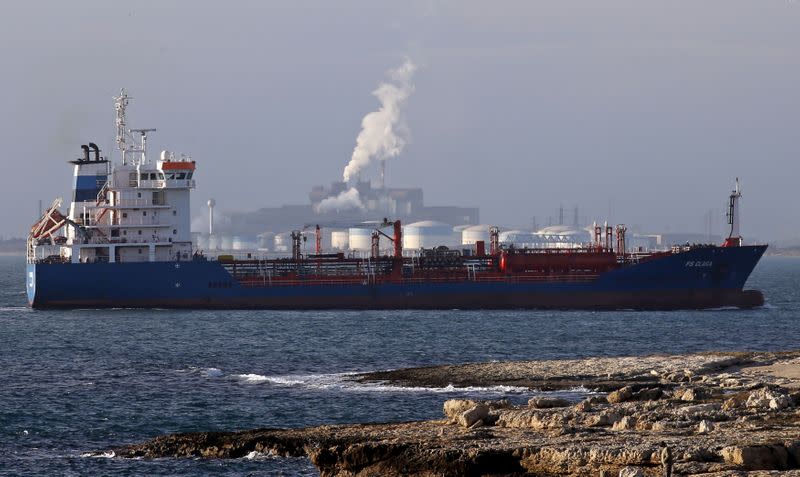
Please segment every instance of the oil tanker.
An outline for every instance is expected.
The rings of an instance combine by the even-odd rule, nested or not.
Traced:
[[[146,141],[150,129],[128,129],[125,111],[130,99],[124,90],[115,98],[117,141],[121,158],[114,163],[101,155],[94,142],[83,146],[83,155],[73,161],[72,199],[67,213],[60,212],[63,201],[57,198],[32,227],[27,240],[26,290],[32,308],[128,308],[393,309],[693,309],[721,307],[757,307],[765,301],[760,291],[742,289],[766,249],[766,245],[744,245],[739,233],[738,202],[741,195],[738,184],[730,195],[728,218],[731,233],[722,245],[684,245],[658,251],[628,250],[624,226],[594,226],[592,239],[570,248],[519,248],[499,243],[497,228],[491,229],[489,243],[479,242],[470,250],[440,248],[403,251],[401,222],[386,220],[372,227],[372,252],[363,257],[322,251],[319,226],[315,230],[316,246],[313,253],[304,253],[302,243],[308,236],[299,230],[292,233],[291,256],[269,258],[225,255],[209,258],[193,246],[190,228],[190,194],[195,185],[196,161],[164,151],[155,161],[147,156]],[[390,242],[389,254],[381,247]]]

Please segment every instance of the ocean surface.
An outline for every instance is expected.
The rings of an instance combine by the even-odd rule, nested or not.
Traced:
[[[443,400],[453,397],[470,396],[524,401],[535,393],[515,388],[459,389],[428,389],[349,384],[347,373],[425,365],[484,361],[689,352],[707,350],[778,350],[800,348],[800,259],[765,257],[752,275],[747,287],[762,289],[768,304],[760,309],[664,312],[440,311],[313,312],[117,310],[33,311],[25,306],[23,257],[0,257],[0,475],[318,475],[307,459],[260,458],[229,460],[172,459],[134,460],[81,456],[89,452],[142,441],[165,433],[267,427],[298,427],[329,423],[405,421],[440,417]],[[580,399],[580,389],[566,395]]]

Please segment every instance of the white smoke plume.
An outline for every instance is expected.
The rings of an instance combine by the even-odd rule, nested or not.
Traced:
[[[363,209],[364,205],[361,200],[358,190],[354,187],[353,187],[341,192],[339,195],[323,199],[320,203],[315,206],[315,211],[318,213],[324,213],[334,211],[338,212],[357,208],[359,209]]]
[[[343,171],[343,181],[350,182],[357,177],[360,171],[369,165],[373,159],[384,160],[397,156],[405,146],[406,141],[401,132],[402,107],[414,89],[411,80],[417,66],[407,57],[403,64],[387,73],[392,81],[381,83],[372,94],[377,97],[381,104],[380,108],[376,111],[368,113],[362,120],[362,128],[357,138],[355,147],[350,160]]]

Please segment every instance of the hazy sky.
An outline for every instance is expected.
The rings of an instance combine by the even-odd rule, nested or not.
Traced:
[[[388,183],[394,186],[422,186],[427,204],[480,206],[483,222],[525,226],[535,216],[541,225],[560,206],[581,205],[581,216],[637,224],[650,229],[679,231],[702,230],[703,215],[715,208],[720,215],[736,175],[743,184],[743,234],[763,240],[800,238],[798,186],[800,147],[800,3],[793,1],[528,1],[510,2],[432,1],[377,2],[325,1],[250,2],[152,1],[116,2],[102,1],[6,2],[0,20],[0,138],[3,143],[0,235],[24,237],[37,212],[37,201],[69,196],[71,171],[66,161],[80,156],[79,145],[94,140],[108,153],[114,134],[112,97],[124,86],[134,98],[128,113],[131,127],[158,127],[149,144],[152,154],[164,149],[192,154],[198,165],[195,214],[206,199],[214,196],[221,211],[306,202],[310,186],[339,179],[354,147],[362,117],[378,105],[371,93],[389,70],[409,57],[419,66],[405,115],[411,138],[404,152],[388,164]]]

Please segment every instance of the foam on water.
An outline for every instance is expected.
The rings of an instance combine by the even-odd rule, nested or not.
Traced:
[[[285,387],[299,387],[308,389],[341,391],[362,393],[366,392],[387,393],[424,393],[447,394],[468,394],[494,396],[499,396],[512,394],[516,395],[559,394],[569,396],[583,396],[591,392],[584,388],[579,388],[560,391],[546,392],[539,391],[520,386],[495,385],[491,386],[468,386],[458,387],[451,384],[443,387],[413,386],[403,386],[382,382],[365,383],[350,379],[358,373],[352,372],[345,373],[315,374],[299,374],[270,376],[252,373],[231,375],[238,381],[247,384],[269,384]]]
[[[220,377],[224,375],[224,372],[218,368],[210,367],[212,368],[208,368],[204,369],[203,374],[208,377]]]
[[[244,459],[251,460],[270,460],[275,458],[274,454],[267,452],[268,453],[254,451],[250,451],[246,456],[245,454]]]

